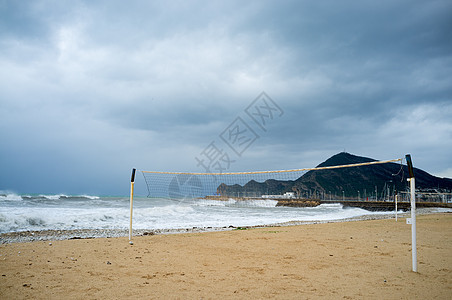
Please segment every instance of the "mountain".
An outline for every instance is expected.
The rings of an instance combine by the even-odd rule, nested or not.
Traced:
[[[367,198],[371,198],[375,199],[375,193],[377,193],[379,199],[387,197],[397,191],[406,191],[410,188],[407,180],[408,170],[407,166],[399,163],[380,164],[327,170],[312,170],[306,173],[294,181],[286,181],[270,179],[260,183],[253,180],[250,181],[243,186],[237,185],[230,186],[222,183],[217,190],[222,196],[228,196],[244,194],[243,191],[253,191],[253,194],[257,196],[268,194],[273,195],[281,195],[287,192],[295,192],[297,196],[304,198],[319,198],[338,197],[357,198],[362,199]],[[414,168],[414,172],[416,181],[416,189],[421,191],[440,192],[452,192],[452,179],[436,177],[418,168]],[[345,152],[341,152],[331,157],[316,167],[321,167],[354,164],[377,161],[375,159],[353,155]]]

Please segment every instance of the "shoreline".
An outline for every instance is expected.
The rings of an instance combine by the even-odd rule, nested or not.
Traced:
[[[51,230],[29,231],[23,231],[4,233],[0,233],[0,244],[23,243],[45,241],[76,240],[81,239],[114,238],[124,237],[128,237],[129,233],[128,229],[76,229],[72,230]],[[209,232],[228,231],[242,229],[279,227],[305,225],[332,223],[352,222],[368,220],[395,219],[395,212],[389,212],[380,214],[368,214],[360,216],[342,219],[330,220],[292,221],[277,223],[248,226],[241,226],[205,227],[180,228],[170,229],[133,229],[133,237],[152,235],[167,235],[172,234],[195,233]],[[421,208],[416,210],[416,215],[421,215],[441,213],[450,213],[440,211],[434,208]],[[410,212],[398,212],[398,218],[405,218],[410,216]]]

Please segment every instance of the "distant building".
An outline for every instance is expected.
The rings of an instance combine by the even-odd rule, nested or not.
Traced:
[[[284,194],[285,198],[295,198],[295,192],[287,192]]]

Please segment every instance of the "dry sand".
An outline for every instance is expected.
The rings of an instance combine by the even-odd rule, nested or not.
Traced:
[[[452,299],[452,214],[418,215],[418,273],[411,272],[411,227],[401,218],[397,223],[392,219],[281,227],[273,227],[217,232],[143,236],[134,238],[134,245],[128,245],[128,238],[106,238],[45,242],[17,243],[0,245],[0,299],[7,299],[162,299],[260,299],[264,298],[301,299],[329,298],[334,299]]]

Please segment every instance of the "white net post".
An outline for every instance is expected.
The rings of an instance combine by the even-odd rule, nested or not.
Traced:
[[[416,243],[417,245],[416,226],[416,213],[415,192],[415,178],[413,177],[409,179],[410,183],[411,205],[411,221],[412,243],[412,268],[413,272],[417,272],[417,248]]]
[[[410,195],[411,217],[410,221],[411,221],[412,244],[412,271],[417,273],[417,248],[416,243],[417,245],[416,226],[416,214],[415,191],[415,179],[413,166],[410,154],[407,154],[406,157],[409,175],[408,181],[410,182]]]

